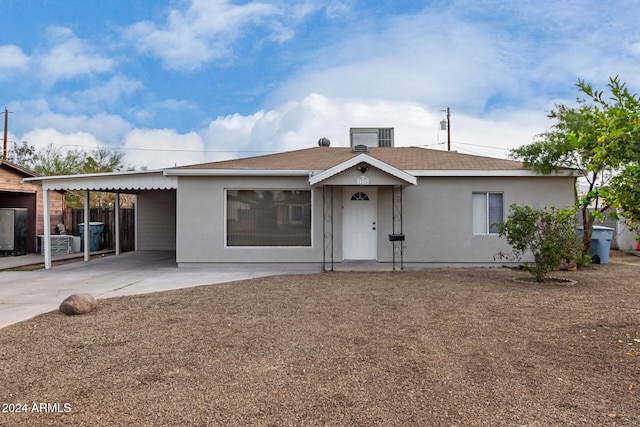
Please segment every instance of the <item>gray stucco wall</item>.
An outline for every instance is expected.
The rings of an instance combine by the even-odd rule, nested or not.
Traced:
[[[141,193],[137,197],[137,222],[136,227],[137,233],[137,250],[176,250],[176,190],[155,190]]]
[[[267,189],[310,190],[307,177],[272,178],[268,177],[235,177],[231,178],[211,177],[180,177],[177,196],[177,240],[176,257],[179,264],[254,262],[272,263],[276,262],[322,262],[322,190],[312,191],[312,247],[275,248],[271,247],[225,247],[226,206],[225,189]]]
[[[472,192],[503,192],[504,218],[508,216],[510,203],[526,204],[539,208],[554,206],[563,207],[574,202],[574,179],[565,177],[505,178],[437,178],[425,177],[418,180],[418,185],[406,187],[403,192],[403,230],[407,237],[404,246],[404,262],[410,264],[474,265],[503,264],[504,260],[495,260],[494,255],[511,250],[504,240],[495,235],[472,235]],[[291,248],[225,247],[226,212],[225,189],[311,189],[307,177],[180,177],[177,193],[176,242],[177,261],[179,265],[194,265],[212,263],[255,262],[323,262],[323,190],[321,186],[312,190],[312,246]],[[387,237],[392,232],[393,218],[392,191],[390,186],[379,186],[378,191],[378,262],[392,262],[393,248]],[[342,261],[342,188],[334,187],[333,234],[333,257],[336,262]]]
[[[474,235],[472,231],[472,192],[503,192],[504,218],[508,217],[510,204],[529,205],[536,208],[552,207],[563,207],[573,204],[575,193],[573,179],[556,177],[522,178],[500,178],[420,178],[417,186],[406,188],[403,195],[403,214],[404,232],[407,236],[404,252],[404,261],[410,263],[471,264],[501,263],[505,261],[493,258],[500,252],[510,252],[511,249],[504,240],[496,235]],[[391,259],[391,244],[387,243],[387,247],[382,249],[381,258],[386,261]]]

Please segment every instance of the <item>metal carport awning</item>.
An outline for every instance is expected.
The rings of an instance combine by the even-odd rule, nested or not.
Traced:
[[[136,192],[147,190],[160,190],[177,189],[177,177],[164,175],[163,171],[154,171],[118,172],[94,174],[25,178],[22,182],[29,182],[41,185],[43,190],[44,220],[44,230],[43,249],[46,269],[51,268],[51,224],[49,191],[56,190],[85,190],[84,205],[84,260],[89,261],[90,255],[89,195],[91,191],[100,191],[116,193],[115,214],[115,236],[116,254],[120,254],[119,229],[119,193]]]

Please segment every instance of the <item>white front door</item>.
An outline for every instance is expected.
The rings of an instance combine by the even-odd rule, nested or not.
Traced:
[[[378,234],[377,213],[377,187],[345,187],[343,190],[343,225],[342,229],[343,233],[343,258],[350,260],[373,260],[377,259],[377,238]]]

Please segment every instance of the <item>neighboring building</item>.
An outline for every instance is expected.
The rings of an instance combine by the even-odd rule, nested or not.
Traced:
[[[137,250],[175,250],[179,267],[203,266],[219,263],[322,263],[328,270],[336,263],[351,260],[371,260],[390,263],[402,259],[405,266],[483,266],[504,264],[497,254],[511,251],[506,241],[497,235],[496,223],[507,218],[510,204],[529,205],[537,208],[570,206],[575,202],[575,178],[571,170],[555,175],[537,175],[518,162],[415,147],[394,147],[392,133],[375,129],[360,129],[352,135],[352,147],[332,148],[324,138],[317,147],[284,153],[137,173],[94,174],[89,176],[49,177],[40,179],[44,187],[50,189],[79,189],[137,193]]]
[[[44,222],[43,191],[41,186],[37,183],[29,183],[21,184],[22,179],[37,177],[35,173],[10,162],[0,159],[0,208],[27,208],[27,252],[37,252],[38,244],[37,236],[44,234],[45,230]],[[63,223],[63,213],[64,191],[55,191],[50,194],[49,208],[51,215],[49,226],[49,232],[54,232],[58,224]]]
[[[625,221],[613,219],[610,215],[610,211],[606,211],[604,215],[604,221],[595,220],[594,225],[609,227],[613,229],[613,238],[611,242],[611,248],[616,250],[629,251],[639,250],[640,244],[637,238],[639,232],[630,230]],[[577,215],[578,225],[582,224],[582,214],[580,210]],[[593,208],[589,208],[589,212],[593,212]]]

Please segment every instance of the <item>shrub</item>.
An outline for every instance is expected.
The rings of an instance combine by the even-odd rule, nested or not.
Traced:
[[[570,211],[557,210],[556,208],[537,210],[527,206],[519,206],[514,204],[510,206],[511,213],[505,222],[499,224],[499,235],[505,238],[514,251],[513,255],[519,260],[529,250],[533,255],[535,264],[525,264],[524,269],[535,277],[537,282],[544,282],[547,273],[554,270],[562,260],[569,263],[579,261],[580,249],[580,242],[576,232],[577,225],[575,215]]]

